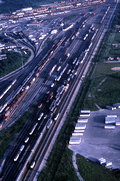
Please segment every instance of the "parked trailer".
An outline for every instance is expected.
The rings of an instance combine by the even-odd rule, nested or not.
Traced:
[[[54,87],[55,85],[54,81],[51,85],[51,87]]]
[[[105,107],[109,110],[115,110],[117,108],[115,107],[111,106],[107,106]]]
[[[53,122],[53,120],[51,119],[48,120],[47,128],[48,130]]]
[[[120,103],[116,103],[112,105],[114,106],[112,107],[120,108]]]
[[[100,158],[99,161],[100,165],[105,166],[106,164],[106,159],[102,158]]]
[[[89,117],[91,115],[88,113],[84,114],[80,114],[80,117]]]
[[[50,77],[51,75],[55,69],[57,65],[55,64],[52,68],[50,72],[49,73]]]
[[[20,148],[21,153],[25,147],[25,145],[22,145]]]
[[[72,136],[83,136],[83,133],[77,132],[73,133],[72,132]]]
[[[57,72],[59,72],[61,68],[61,66],[60,66],[57,68]]]
[[[104,129],[115,129],[115,126],[113,125],[106,125],[105,124]]]
[[[117,118],[117,115],[107,115],[107,117],[113,117]]]
[[[107,164],[106,162],[106,168],[109,168],[107,167],[112,168],[112,162],[108,162]]]
[[[4,95],[8,92],[15,83],[17,80],[18,79],[14,79],[13,81],[2,94],[1,96],[0,94],[0,99],[2,99]]]
[[[26,145],[22,145],[20,148],[19,152],[17,154],[14,159],[14,161],[17,161],[22,151],[24,150],[25,146]]]
[[[59,115],[59,113],[55,116],[54,120],[56,121],[58,119]]]
[[[61,78],[61,74],[59,77],[57,77],[56,81],[58,81],[58,83]]]
[[[71,69],[70,69],[67,71],[67,75],[69,75],[71,71]]]
[[[80,118],[76,121],[79,123],[87,123],[88,121],[88,119],[82,119]]]
[[[37,122],[29,133],[29,135],[32,135],[36,128],[38,124]]]
[[[84,133],[85,131],[85,129],[78,129],[74,130],[74,133]]]
[[[29,137],[26,137],[25,141],[23,142],[27,143],[29,141]]]
[[[44,114],[45,113],[40,113],[40,117],[39,115],[38,121],[40,121],[42,118]]]
[[[14,161],[17,161],[19,157],[21,152],[19,151],[16,156],[15,155]]]
[[[77,57],[76,57],[73,62],[73,64],[75,64],[77,60]]]
[[[3,110],[7,107],[8,103],[5,103],[4,105],[0,107],[0,112],[1,114]]]
[[[35,161],[33,161],[30,166],[31,169],[33,169],[35,165]]]
[[[32,150],[31,151],[29,156],[26,161],[24,165],[21,166],[23,166],[16,180],[17,181],[21,181],[23,178],[26,171],[28,167],[28,166],[32,160],[36,150],[42,138],[43,134],[46,129],[46,125],[41,132],[40,135],[37,140]]]

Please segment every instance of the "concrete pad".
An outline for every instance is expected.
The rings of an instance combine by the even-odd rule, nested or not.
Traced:
[[[95,159],[100,159],[101,157],[105,158],[107,162],[112,162],[113,169],[114,168],[120,168],[120,127],[118,126],[115,127],[115,129],[104,129],[105,121],[105,117],[108,115],[115,115],[120,116],[120,112],[119,109],[113,110],[108,110],[104,109],[106,110],[92,111],[91,110],[91,114],[89,118],[89,122],[87,124],[86,131],[85,131],[83,136],[81,139],[81,143],[78,145],[69,145],[69,148],[74,151],[87,158],[90,157],[97,158]]]

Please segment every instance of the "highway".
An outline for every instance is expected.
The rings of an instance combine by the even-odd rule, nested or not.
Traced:
[[[58,35],[53,41],[49,41],[48,44],[41,52],[33,61],[29,63],[29,70],[27,65],[24,69],[24,74],[22,74],[17,77],[17,81],[10,90],[4,97],[1,101],[1,103],[5,101],[10,93],[14,90],[20,85],[22,85],[24,80],[36,67],[39,63],[39,67],[43,65],[40,75],[31,86],[26,94],[15,111],[11,123],[13,122],[14,118],[22,114],[23,110],[30,105],[34,99],[34,103],[37,99],[39,100],[38,105],[42,105],[41,109],[35,110],[23,128],[17,136],[13,141],[5,155],[5,162],[2,170],[1,175],[2,180],[7,180],[11,181],[23,179],[24,180],[33,180],[33,179],[42,160],[61,120],[62,116],[67,108],[72,96],[74,93],[78,84],[81,83],[84,76],[84,72],[86,68],[90,62],[100,39],[108,27],[108,21],[110,18],[116,4],[111,1],[107,1],[105,4],[101,4],[101,9],[97,12],[101,12],[101,18],[99,17],[99,13],[95,15],[92,13],[86,13],[80,18],[75,21],[73,27]],[[39,122],[38,118],[41,113],[44,113],[44,115]],[[33,161],[35,161],[34,169],[30,168],[30,166]],[[107,14],[103,20],[104,15],[108,8],[110,7]],[[18,159],[14,162],[15,156],[19,153]],[[25,148],[21,151],[20,149],[23,144]],[[36,126],[32,134],[30,133],[36,124]],[[24,142],[28,136],[29,139],[27,143]],[[54,118],[59,115],[57,120]]]

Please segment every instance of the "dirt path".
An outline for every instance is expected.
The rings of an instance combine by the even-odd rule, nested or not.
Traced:
[[[80,181],[84,181],[79,172],[78,169],[76,162],[76,152],[73,152],[73,158],[72,156],[73,164],[73,165],[76,171],[78,177]]]

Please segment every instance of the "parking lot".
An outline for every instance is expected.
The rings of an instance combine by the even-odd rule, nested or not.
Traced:
[[[112,110],[113,111],[109,110],[103,109],[105,110],[92,111],[88,120],[88,123],[86,124],[86,128],[81,140],[81,143],[78,145],[69,145],[69,148],[73,151],[74,151],[87,158],[91,157],[94,158],[98,159],[102,157],[106,159],[107,163],[110,162],[112,162],[112,167],[115,168],[120,168],[120,126],[115,126],[115,129],[104,129],[105,123],[105,116],[110,115],[117,115],[118,118],[120,118],[120,109]]]

